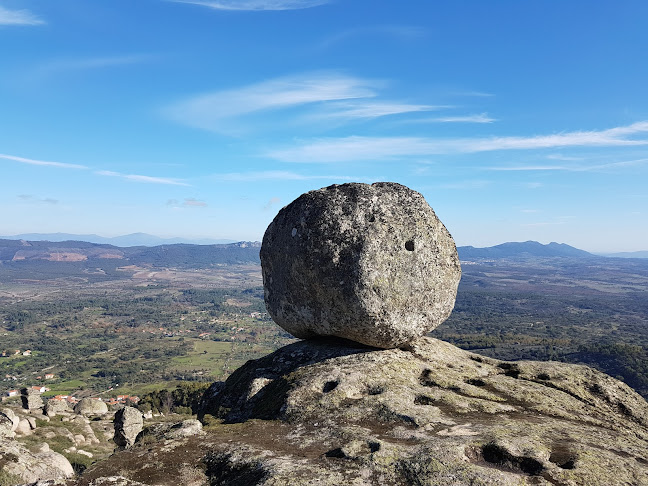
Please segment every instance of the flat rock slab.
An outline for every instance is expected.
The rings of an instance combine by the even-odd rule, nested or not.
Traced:
[[[336,336],[379,348],[397,347],[420,337],[435,328],[449,316],[453,308],[461,272],[457,251],[452,237],[420,194],[396,183],[367,184],[351,183],[331,186],[304,194],[280,211],[266,231],[260,253],[264,282],[266,307],[276,323],[296,337],[308,339],[320,336]]]

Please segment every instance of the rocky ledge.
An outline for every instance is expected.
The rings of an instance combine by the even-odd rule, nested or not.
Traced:
[[[550,362],[504,362],[480,356],[430,338],[422,338],[402,349],[379,350],[341,341],[295,343],[240,368],[225,383],[215,383],[204,397],[202,420],[206,425],[204,434],[176,439],[142,439],[129,451],[121,452],[86,472],[78,485],[171,485],[183,478],[183,484],[242,485],[635,485],[648,484],[648,403],[626,385],[588,367]]]

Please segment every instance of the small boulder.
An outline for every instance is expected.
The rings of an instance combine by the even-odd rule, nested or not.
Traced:
[[[397,347],[417,339],[438,326],[451,314],[454,304],[461,271],[454,240],[421,194],[397,183],[351,184],[330,186],[304,194],[280,211],[265,232],[260,253],[267,310],[276,323],[296,337],[307,339],[319,336],[336,336],[379,348]]]
[[[28,420],[26,419],[21,419],[19,422],[17,427],[15,431],[16,433],[17,434],[25,436],[29,435],[32,433],[32,429]]]
[[[102,401],[98,399],[92,398],[84,398],[77,403],[74,408],[74,412],[78,414],[87,416],[92,415],[104,415],[108,413],[108,408],[106,404]]]
[[[126,406],[115,413],[114,424],[115,431],[113,441],[120,447],[127,448],[133,445],[138,435],[143,430],[143,417],[141,412],[135,408]]]

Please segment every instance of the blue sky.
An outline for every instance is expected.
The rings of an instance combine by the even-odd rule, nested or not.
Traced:
[[[206,237],[258,241],[276,212],[303,192],[335,183],[394,180],[422,193],[460,245],[488,246],[508,241],[564,242],[593,252],[648,250],[648,3],[644,1],[487,1],[241,0],[197,1],[143,0],[0,0],[0,235],[39,232],[95,233],[108,237],[140,231],[166,237]]]

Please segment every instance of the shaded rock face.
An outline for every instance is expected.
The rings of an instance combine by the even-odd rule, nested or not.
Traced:
[[[102,401],[97,399],[89,398],[84,398],[77,403],[74,407],[74,412],[81,415],[104,415],[108,412],[108,408],[106,404]]]
[[[132,446],[135,442],[135,440],[143,428],[143,416],[140,411],[132,407],[125,407],[115,412],[114,425],[115,432],[114,437],[114,442],[119,446],[124,448]]]
[[[588,367],[551,362],[504,362],[469,353],[442,341],[422,337],[404,349],[374,350],[349,343],[298,342],[240,368],[223,384],[215,384],[203,397],[203,420],[211,421],[210,415],[225,421],[220,427],[243,427],[248,433],[213,455],[221,474],[257,470],[256,484],[310,484],[298,478],[318,476],[323,484],[402,484],[439,485],[489,484],[506,485],[648,485],[648,403],[626,385]],[[268,435],[276,434],[273,445]]]
[[[453,307],[461,272],[455,244],[451,236],[421,195],[399,184],[391,183],[360,184],[353,183],[331,186],[304,194],[280,211],[266,231],[260,252],[267,309],[276,323],[296,337],[336,336],[379,348],[391,348],[410,342],[435,328],[449,316]]]

